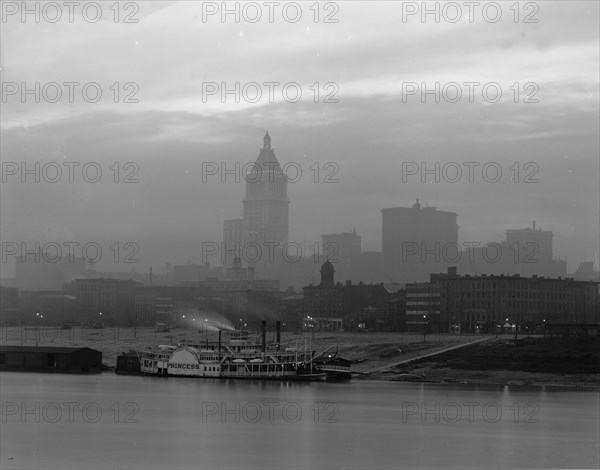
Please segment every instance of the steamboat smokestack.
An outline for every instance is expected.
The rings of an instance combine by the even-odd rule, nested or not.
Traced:
[[[262,344],[262,348],[263,352],[266,352],[266,322],[264,319],[261,323]]]
[[[281,321],[277,321],[276,324],[276,341],[278,345],[280,344],[281,340]]]

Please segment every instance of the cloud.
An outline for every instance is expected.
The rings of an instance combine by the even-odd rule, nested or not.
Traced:
[[[269,130],[280,162],[301,165],[304,177],[289,186],[292,239],[318,241],[322,232],[348,231],[354,225],[372,250],[380,240],[380,208],[410,205],[418,197],[445,210],[458,211],[461,236],[486,241],[500,240],[506,228],[521,227],[534,218],[555,234],[555,245],[574,262],[586,259],[598,246],[598,5],[585,2],[541,3],[537,23],[515,23],[507,6],[499,23],[439,22],[402,21],[401,5],[393,2],[339,3],[338,23],[315,23],[307,6],[300,22],[221,23],[213,18],[203,23],[200,3],[185,2],[143,3],[136,24],[61,22],[55,24],[7,21],[2,30],[2,69],[4,82],[80,82],[74,102],[41,103],[8,96],[2,112],[2,161],[20,163],[75,162],[100,164],[104,174],[100,182],[20,183],[20,176],[11,176],[2,188],[2,234],[15,239],[43,237],[45,226],[63,227],[77,239],[133,240],[149,247],[143,261],[149,264],[193,257],[202,241],[220,240],[223,220],[240,217],[244,182],[212,180],[202,183],[202,163],[243,164],[256,159],[264,130]],[[402,183],[402,161],[425,163],[500,162],[506,178],[494,184],[485,181],[422,183],[418,178]],[[464,88],[462,101],[452,103],[419,94],[403,97],[403,82],[432,85],[466,81],[497,82],[504,92],[499,103],[487,102],[479,93],[471,104]],[[262,86],[263,100],[251,103],[202,94],[205,81],[241,87],[252,81]],[[528,161],[538,164],[538,184],[510,182],[515,162],[523,179]],[[99,84],[103,93],[98,103],[87,103],[78,90],[91,81]],[[286,100],[279,90],[287,82],[298,82],[304,95],[297,103]],[[328,162],[337,164],[337,183],[325,183]],[[121,182],[134,168],[125,164],[135,163],[137,184]],[[264,82],[281,82],[272,101]],[[337,103],[322,102],[334,90]],[[522,102],[534,92],[537,103]],[[123,102],[133,92],[137,103]]]

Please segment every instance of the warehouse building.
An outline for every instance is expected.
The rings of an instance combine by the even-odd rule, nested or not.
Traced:
[[[86,347],[61,347],[15,346],[0,346],[0,371],[58,372],[71,373],[100,373],[102,366],[102,352]]]

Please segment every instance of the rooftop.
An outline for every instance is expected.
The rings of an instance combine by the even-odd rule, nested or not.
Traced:
[[[0,352],[23,352],[27,353],[34,352],[40,353],[63,354],[69,354],[83,350],[89,350],[100,353],[102,352],[86,347],[61,347],[39,346],[14,346],[0,345]]]

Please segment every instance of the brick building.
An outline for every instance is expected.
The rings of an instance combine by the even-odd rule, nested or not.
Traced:
[[[345,285],[334,282],[334,266],[327,260],[321,267],[321,280],[318,286],[311,285],[304,287],[303,314],[305,318],[310,317],[318,322],[320,318],[342,318],[345,329],[356,329],[360,323],[360,318],[366,308],[376,309],[383,308],[390,295],[389,291],[381,284],[353,284],[348,280]]]
[[[442,331],[483,332],[492,332],[507,323],[522,332],[541,332],[545,325],[554,323],[569,324],[596,324],[600,322],[600,303],[598,283],[591,281],[576,281],[572,278],[550,278],[534,276],[529,277],[498,275],[461,276],[457,274],[455,268],[449,268],[447,274],[432,274],[430,284],[437,284],[439,288],[439,315]],[[430,305],[424,307],[435,309],[436,297],[432,296]],[[407,317],[409,291],[407,287]]]

